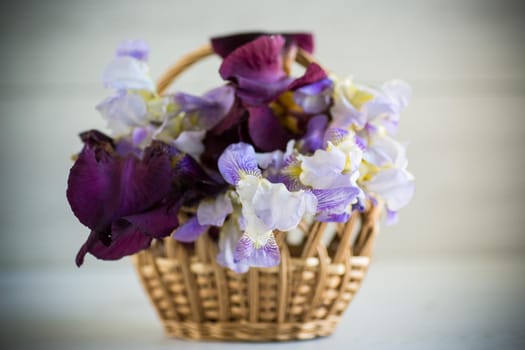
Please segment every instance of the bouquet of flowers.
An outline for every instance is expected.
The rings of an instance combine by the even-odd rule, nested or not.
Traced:
[[[224,81],[223,85],[198,96],[185,93],[159,94],[150,76],[147,62],[150,49],[143,41],[125,41],[117,48],[116,55],[103,72],[104,85],[114,93],[96,107],[107,123],[110,136],[94,129],[80,134],[83,147],[69,173],[67,196],[74,215],[92,231],[78,253],[76,263],[80,267],[87,252],[99,259],[112,260],[136,253],[149,247],[153,240],[170,236],[181,242],[194,242],[201,234],[211,235],[218,245],[217,263],[242,274],[252,267],[270,267],[280,264],[280,253],[274,234],[290,232],[304,219],[326,222],[346,222],[353,211],[363,211],[366,205],[383,206],[388,222],[395,222],[398,211],[409,202],[414,192],[414,177],[408,172],[405,146],[394,139],[399,123],[401,111],[407,106],[412,90],[402,81],[389,81],[378,87],[362,85],[350,79],[339,79],[316,63],[310,63],[299,77],[292,76],[290,67],[299,49],[310,54],[313,50],[312,35],[300,33],[274,35],[258,33],[249,33],[215,38],[211,40],[213,51],[223,59],[218,71]],[[182,211],[192,214],[181,220]]]

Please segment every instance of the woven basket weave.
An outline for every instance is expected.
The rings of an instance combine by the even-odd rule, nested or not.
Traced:
[[[208,234],[201,235],[194,244],[181,244],[170,238],[155,241],[150,248],[135,255],[134,262],[141,281],[164,326],[167,335],[180,338],[193,339],[240,341],[281,341],[312,338],[329,335],[334,331],[342,315],[360,286],[368,268],[372,246],[378,230],[379,206],[369,206],[364,213],[354,212],[348,222],[341,224],[302,221],[298,228],[302,235],[302,242],[294,245],[287,241],[284,232],[274,232],[281,252],[281,264],[276,268],[251,268],[248,273],[238,274],[217,264],[216,257],[218,251],[217,242]],[[213,54],[211,47],[207,45],[187,55],[170,69],[158,82],[158,92],[162,94],[175,78],[186,69],[203,58]],[[304,66],[312,63],[314,59],[300,49],[295,60]],[[182,223],[188,218],[188,214],[180,214]]]

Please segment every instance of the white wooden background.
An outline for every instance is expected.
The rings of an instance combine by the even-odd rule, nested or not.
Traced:
[[[436,1],[308,1],[204,1],[200,0],[140,1],[36,1],[18,0],[15,4],[3,5],[0,14],[0,267],[3,275],[0,290],[7,295],[0,306],[4,319],[18,320],[2,331],[15,340],[19,327],[29,324],[39,329],[36,336],[25,341],[47,339],[49,348],[75,348],[67,345],[81,338],[86,349],[93,338],[107,339],[106,347],[115,349],[127,331],[110,332],[94,320],[96,314],[79,312],[77,303],[95,309],[101,299],[111,306],[125,287],[128,299],[146,304],[134,283],[128,260],[110,264],[88,259],[81,271],[74,271],[73,257],[88,233],[71,214],[64,194],[71,155],[81,147],[76,133],[89,128],[104,128],[104,123],[93,108],[108,93],[101,87],[100,74],[121,39],[142,38],[150,42],[152,73],[157,76],[180,56],[205,42],[210,35],[246,30],[312,30],[317,37],[317,56],[324,65],[340,75],[352,74],[359,81],[375,83],[392,78],[404,78],[414,87],[413,101],[402,117],[400,137],[409,141],[409,168],[416,175],[417,189],[413,203],[400,213],[400,224],[383,229],[376,248],[377,272],[370,276],[370,287],[346,325],[351,328],[364,317],[365,324],[359,323],[360,338],[335,338],[336,345],[346,342],[387,347],[388,321],[396,323],[404,309],[412,310],[396,338],[406,345],[424,344],[471,345],[483,337],[489,345],[513,344],[524,339],[512,332],[525,322],[522,302],[525,241],[525,156],[525,16],[521,2],[460,0]],[[175,87],[198,94],[215,85],[218,60],[212,59],[184,76]],[[432,343],[446,324],[460,317],[460,327],[449,334],[444,343]],[[105,293],[94,287],[100,283],[94,270],[109,278],[119,275],[126,287],[104,283]],[[436,317],[412,344],[406,333],[419,327],[429,313]],[[430,313],[437,308],[460,310],[472,296],[467,306],[477,320],[471,324],[469,314]],[[146,305],[140,305],[149,331],[158,327]],[[368,342],[367,329],[373,329],[378,317],[384,320],[373,343]],[[400,304],[384,290],[386,281],[393,284]],[[41,328],[31,309],[54,326]],[[405,266],[409,271],[406,284],[395,278]],[[488,290],[508,299],[485,301]],[[400,311],[397,315],[381,316],[381,310]],[[500,312],[509,312],[497,320],[485,318]],[[81,299],[65,291],[89,293]],[[62,335],[61,326],[70,333],[69,338]],[[373,302],[382,297],[381,309]],[[162,340],[160,333],[147,336]]]

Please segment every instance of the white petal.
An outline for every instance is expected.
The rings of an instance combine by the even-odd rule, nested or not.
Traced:
[[[381,171],[370,180],[364,183],[367,192],[371,192],[376,194],[385,200],[386,204],[390,210],[397,211],[409,203],[415,191],[414,176],[407,171],[403,169],[392,168]]]
[[[181,132],[179,136],[173,141],[173,145],[179,150],[186,153],[191,155],[196,159],[198,159],[204,150],[204,147],[202,142],[204,138],[206,132],[203,130],[199,131],[185,131]]]
[[[284,157],[284,153],[280,150],[276,150],[276,151],[264,153],[256,153],[256,157],[257,161],[258,164],[261,169],[267,169],[270,165],[274,165],[278,168],[282,167]]]
[[[412,94],[412,90],[409,84],[404,81],[400,80],[391,80],[383,84],[382,89],[387,96],[392,99],[396,103],[398,107],[398,111],[400,111],[406,107],[410,101]]]
[[[336,147],[332,147],[328,150],[318,150],[311,156],[302,156],[299,158],[301,161],[301,168],[300,181],[304,184],[319,189],[326,189],[336,187],[347,187],[344,185],[350,185],[350,177],[342,173],[344,172],[346,163],[346,155]]]
[[[104,71],[103,74],[103,79],[105,86],[111,88],[119,90],[126,90],[130,89],[135,90],[144,90],[154,92],[155,90],[155,86],[149,75],[149,69],[146,63],[144,62],[129,56],[121,56],[123,57],[118,57],[111,61]]]
[[[129,133],[133,127],[145,126],[147,123],[147,111],[146,104],[143,98],[139,95],[131,93],[124,93],[107,99],[100,103],[96,108],[101,114],[103,118],[107,120],[108,126],[113,132],[115,136],[120,136]]]
[[[208,199],[202,200],[199,204],[197,211],[197,217],[200,225],[205,225],[222,226],[224,222],[227,215],[233,212],[232,204],[227,194],[219,194],[216,198],[212,199]]]
[[[365,152],[364,157],[365,160],[370,163],[380,167],[385,166],[390,166],[405,169],[408,163],[406,156],[406,148],[400,143],[389,136],[374,135],[370,140],[369,146]]]
[[[262,221],[256,214],[253,205],[253,199],[258,189],[262,179],[253,175],[247,175],[238,181],[236,188],[242,207],[242,213],[246,233],[251,237],[253,241],[264,244],[268,238],[268,231],[271,232],[271,228]]]
[[[235,219],[232,217],[224,223],[221,229],[218,243],[219,251],[217,258],[217,262],[221,265],[229,268],[238,273],[243,273],[249,270],[249,265],[245,262],[234,262],[234,253],[238,242],[242,235],[242,232],[240,231]]]
[[[283,231],[291,230],[297,226],[307,210],[311,212],[312,207],[316,207],[316,199],[312,199],[310,196],[306,195],[304,191],[290,192],[286,189],[285,185],[281,183],[275,184],[263,179],[260,184],[253,198],[253,206],[256,216],[264,222],[269,229],[277,229]]]
[[[333,96],[334,102],[331,112],[333,118],[332,127],[337,127],[346,128],[353,124],[360,128],[364,127],[366,120],[366,114],[359,111],[351,104],[351,97],[348,93],[352,85],[351,81],[348,79],[342,82],[337,82],[334,88],[334,92]]]

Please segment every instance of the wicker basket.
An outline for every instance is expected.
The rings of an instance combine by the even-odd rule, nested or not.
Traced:
[[[180,338],[233,341],[282,341],[300,339],[309,339],[333,333],[342,315],[360,286],[368,268],[372,246],[378,230],[379,206],[369,206],[364,213],[354,212],[348,222],[341,224],[302,221],[298,228],[303,238],[301,242],[295,245],[288,242],[283,232],[274,232],[281,251],[281,264],[276,268],[252,268],[248,273],[238,274],[216,264],[217,242],[208,234],[204,234],[193,244],[181,244],[171,238],[155,241],[150,248],[135,255],[134,262],[141,281],[164,326],[167,335]],[[158,93],[163,93],[173,80],[188,67],[203,58],[213,54],[211,47],[207,45],[187,55],[167,72],[158,83]],[[303,65],[313,62],[313,58],[299,49],[296,60]],[[188,215],[183,215],[182,222]]]

